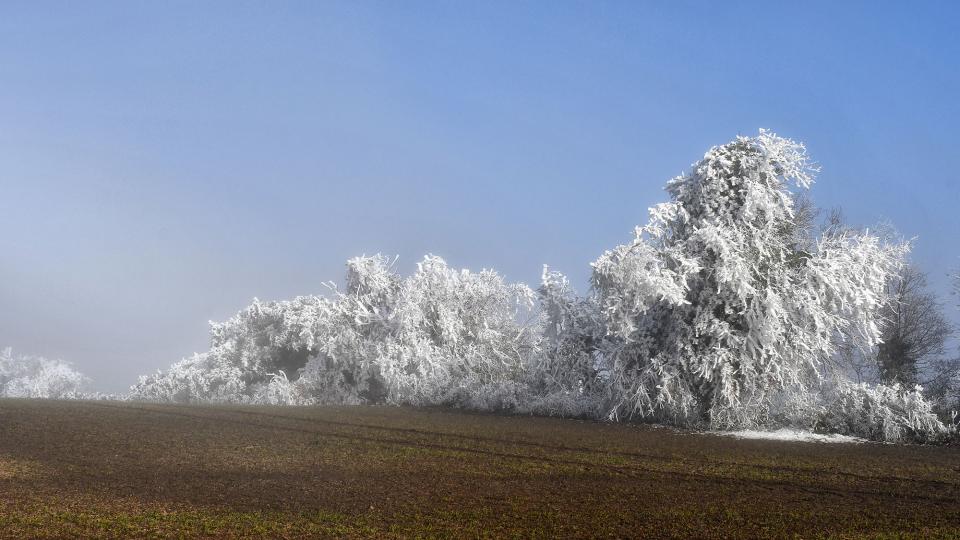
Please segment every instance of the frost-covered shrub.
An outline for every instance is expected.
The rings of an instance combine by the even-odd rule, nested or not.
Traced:
[[[269,382],[259,385],[254,392],[252,397],[251,402],[257,404],[284,405],[299,405],[310,404],[309,399],[305,397],[295,383],[290,382],[283,371],[271,375]]]
[[[75,370],[68,364],[59,360],[52,360],[36,356],[15,355],[10,347],[0,351],[0,397],[35,398],[44,398],[57,399],[82,397],[82,387],[87,383],[87,378]]]
[[[290,383],[297,381],[308,365],[326,360],[315,334],[322,331],[326,321],[333,316],[331,302],[325,298],[307,296],[287,302],[264,303],[255,299],[251,305],[224,323],[211,323],[211,347],[208,351],[177,362],[164,372],[142,377],[131,389],[131,398],[151,401],[244,403],[249,402],[269,402],[281,380]],[[342,384],[345,391],[355,391],[356,384]],[[313,389],[301,383],[300,390],[304,395]],[[314,396],[303,396],[298,401],[314,401]]]
[[[167,371],[140,377],[136,385],[131,388],[131,398],[149,401],[170,401],[186,403],[213,402],[243,402],[247,385],[244,379],[244,372],[240,367],[229,363],[229,357],[216,354],[218,350],[214,349],[207,353],[195,354],[174,364]]]
[[[342,291],[333,287],[333,299],[305,295],[289,302],[255,302],[225,323],[211,323],[211,350],[173,365],[168,371],[143,378],[130,392],[137,399],[186,402],[205,401],[312,404],[382,402],[424,404],[454,404],[476,408],[511,408],[524,400],[525,373],[536,359],[540,334],[533,308],[533,292],[524,285],[509,284],[493,271],[472,272],[450,269],[440,257],[428,256],[406,280],[393,273],[386,258],[379,255],[348,260],[346,285]]]
[[[814,428],[819,431],[853,435],[870,439],[894,442],[902,441],[929,442],[948,436],[951,429],[940,422],[932,408],[932,404],[924,398],[920,386],[905,390],[896,384],[891,386],[860,383],[840,382],[832,391],[824,394],[824,403],[815,419]]]

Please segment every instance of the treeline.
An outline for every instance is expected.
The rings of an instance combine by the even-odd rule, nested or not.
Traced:
[[[711,149],[689,174],[671,180],[665,187],[672,200],[650,209],[650,222],[636,230],[632,240],[607,252],[594,262],[590,294],[578,297],[562,275],[545,269],[539,289],[508,283],[494,271],[454,270],[438,257],[426,256],[413,275],[402,278],[382,255],[349,260],[344,290],[281,302],[255,303],[225,323],[213,325],[211,350],[176,363],[169,370],[141,378],[130,394],[137,399],[189,402],[206,401],[285,404],[368,403],[438,405],[620,420],[635,419],[714,429],[788,426],[856,435],[881,440],[930,440],[945,437],[956,428],[935,414],[956,399],[957,373],[948,361],[937,364],[935,395],[925,395],[916,383],[932,369],[937,336],[920,345],[904,320],[912,299],[903,283],[918,285],[904,263],[910,245],[893,237],[847,227],[836,216],[823,227],[814,226],[816,211],[801,194],[814,180],[803,146],[763,131]]]
[[[848,227],[837,212],[818,225],[818,212],[804,194],[814,180],[804,146],[763,131],[710,149],[689,173],[667,182],[668,202],[650,208],[650,220],[627,242],[603,253],[592,265],[591,288],[586,296],[577,295],[564,276],[545,267],[539,288],[508,282],[491,269],[478,272],[450,268],[440,257],[426,256],[411,276],[400,276],[383,255],[348,260],[344,288],[329,285],[329,295],[253,304],[226,322],[212,324],[210,350],[180,361],[165,371],[142,377],[125,398],[156,401],[290,404],[369,403],[431,405],[616,420],[640,420],[711,429],[791,427],[891,441],[933,441],[955,436],[957,419],[949,411],[960,409],[960,362],[948,356],[944,345],[952,331],[937,300],[926,289],[924,276],[905,262],[910,246],[893,235]],[[37,395],[28,384],[11,384],[0,357],[0,395]],[[62,369],[64,382],[81,380]]]

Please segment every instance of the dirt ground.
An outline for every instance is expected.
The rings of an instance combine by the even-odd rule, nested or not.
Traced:
[[[960,447],[785,442],[735,439],[647,426],[606,424],[562,419],[473,414],[448,410],[381,407],[287,408],[0,400],[0,537],[371,537],[862,537],[960,537]]]

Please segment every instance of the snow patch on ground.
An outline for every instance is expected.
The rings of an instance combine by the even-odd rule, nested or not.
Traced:
[[[774,431],[745,430],[730,432],[713,432],[717,435],[730,436],[740,439],[755,439],[785,441],[814,442],[829,443],[861,443],[868,442],[866,439],[838,434],[822,434],[801,430],[784,428]]]

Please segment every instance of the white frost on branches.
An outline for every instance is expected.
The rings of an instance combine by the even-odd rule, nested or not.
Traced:
[[[686,425],[703,425],[716,429],[740,429],[780,421],[778,407],[788,394],[806,394],[821,384],[838,339],[868,348],[879,341],[877,318],[885,300],[885,283],[899,268],[908,245],[887,243],[868,233],[827,234],[815,242],[797,242],[792,185],[805,190],[814,180],[803,146],[761,130],[760,135],[712,148],[689,174],[671,180],[666,187],[673,200],[650,209],[650,223],[638,229],[632,242],[605,253],[594,265],[593,282],[612,337],[605,356],[611,373],[611,417],[648,416]]]
[[[487,270],[478,273],[452,269],[439,257],[426,256],[413,275],[403,279],[393,272],[383,255],[348,260],[346,284],[342,292],[333,287],[333,299],[313,296],[300,297],[291,302],[255,303],[225,323],[211,325],[212,350],[175,364],[167,372],[141,378],[131,393],[141,399],[181,401],[336,403],[382,402],[420,404],[457,404],[479,408],[516,407],[516,390],[539,353],[539,331],[533,291],[524,285],[507,283],[495,272]]]
[[[604,253],[593,265],[591,294],[577,297],[564,276],[545,268],[539,289],[508,283],[494,271],[453,270],[440,257],[426,256],[411,276],[398,276],[389,260],[380,255],[350,259],[343,291],[331,285],[330,297],[304,296],[287,302],[254,303],[224,323],[211,325],[211,350],[175,364],[168,371],[141,378],[130,394],[137,399],[292,404],[343,403],[440,404],[484,409],[617,419],[639,418],[714,429],[796,427],[888,440],[935,438],[948,430],[934,415],[918,390],[852,384],[833,360],[839,344],[867,349],[879,343],[878,316],[887,301],[885,283],[898,271],[909,246],[865,232],[832,230],[814,239],[792,189],[806,190],[813,182],[813,171],[802,145],[763,131],[711,149],[688,173],[666,184],[671,201],[652,207],[648,224],[637,228],[632,241]]]
[[[0,397],[23,398],[39,398],[60,399],[81,397],[81,390],[87,381],[86,377],[76,371],[68,364],[59,360],[52,360],[37,356],[15,355],[10,347],[0,350]]]

